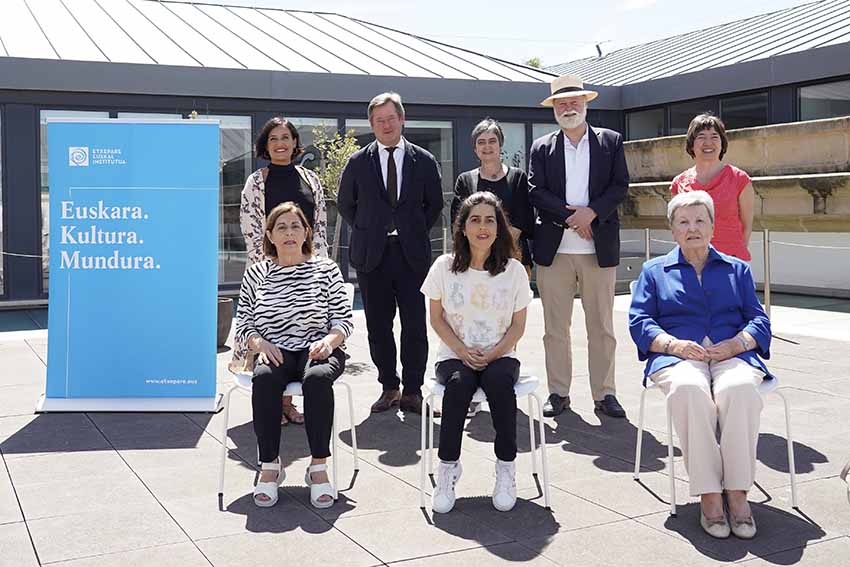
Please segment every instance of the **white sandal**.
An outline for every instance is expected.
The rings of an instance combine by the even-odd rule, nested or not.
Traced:
[[[253,492],[253,499],[256,506],[261,507],[272,507],[277,503],[279,496],[278,488],[282,483],[285,477],[285,473],[281,466],[280,459],[278,462],[266,463],[261,464],[261,471],[277,471],[278,474],[276,480],[265,482],[257,482]],[[270,499],[267,500],[258,500],[257,495],[264,495]]]
[[[310,500],[312,505],[316,508],[322,509],[331,507],[335,503],[333,486],[329,482],[321,483],[313,483],[311,477],[311,473],[318,472],[327,471],[327,464],[309,465],[305,476],[305,482],[310,488]],[[331,500],[325,501],[320,501],[319,498],[325,495],[329,496]]]

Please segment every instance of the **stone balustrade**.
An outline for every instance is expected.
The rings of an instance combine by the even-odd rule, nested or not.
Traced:
[[[850,232],[850,117],[794,123],[728,131],[729,149],[723,161],[736,165],[751,174],[756,195],[754,230],[765,229],[787,232]],[[624,228],[666,228],[666,205],[670,198],[669,185],[673,177],[694,164],[685,151],[685,136],[671,136],[625,143],[625,150],[631,178],[629,195],[621,208]]]

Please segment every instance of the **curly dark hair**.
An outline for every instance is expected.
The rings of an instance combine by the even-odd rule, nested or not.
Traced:
[[[497,233],[489,255],[485,262],[484,267],[493,277],[504,271],[510,259],[519,257],[518,250],[509,229],[509,225],[500,200],[493,193],[486,191],[480,191],[472,194],[462,202],[453,226],[453,241],[454,257],[451,268],[452,273],[464,272],[469,269],[471,261],[471,252],[469,242],[464,232],[466,222],[473,208],[477,205],[484,204],[494,208],[497,224]]]

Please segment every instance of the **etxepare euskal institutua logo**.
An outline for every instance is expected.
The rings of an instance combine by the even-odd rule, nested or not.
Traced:
[[[122,148],[90,148],[87,146],[69,146],[68,150],[69,162],[69,166],[78,167],[87,167],[91,165],[126,165],[127,161],[123,156]]]

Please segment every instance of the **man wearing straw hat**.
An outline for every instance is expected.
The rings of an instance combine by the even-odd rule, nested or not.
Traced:
[[[584,88],[582,80],[575,75],[563,75],[551,81],[551,95],[540,103],[544,106],[552,107],[560,129],[535,140],[530,151],[529,182],[531,204],[537,209],[533,256],[538,265],[537,282],[544,309],[544,343],[547,377],[550,395],[544,407],[544,416],[557,416],[569,407],[572,372],[570,327],[575,290],[580,292],[588,339],[590,385],[596,409],[612,417],[625,418],[625,412],[615,397],[615,357],[616,341],[613,328],[613,307],[615,280],[620,248],[618,206],[626,197],[629,179],[621,135],[611,130],[589,126],[586,121],[587,104],[597,97],[598,93]]]

